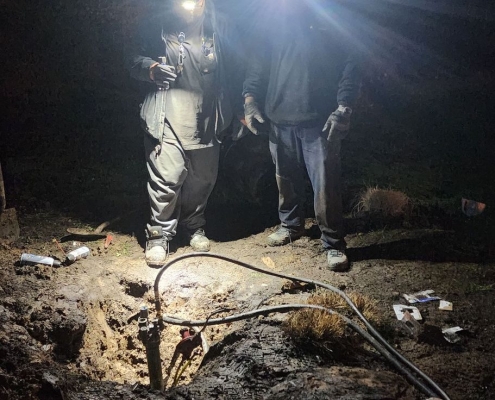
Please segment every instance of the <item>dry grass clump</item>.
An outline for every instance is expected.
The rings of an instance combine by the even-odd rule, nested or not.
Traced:
[[[378,187],[371,188],[371,187],[365,190],[359,197],[356,207],[356,211],[360,212],[362,211],[380,214],[384,216],[390,216],[394,217],[404,215],[410,212],[411,206],[411,202],[407,195],[402,192],[394,190],[379,189]]]
[[[347,332],[345,331],[346,323],[339,316],[330,314],[322,310],[316,310],[308,309],[294,312],[289,317],[285,325],[286,332],[291,336],[297,339],[307,339],[321,341],[343,338]],[[308,304],[319,305],[331,309],[344,315],[350,317],[353,313],[348,305],[338,294],[332,292],[322,291],[311,296],[308,300]],[[370,322],[375,325],[380,323],[379,314],[377,310],[375,301],[365,296],[358,293],[351,293],[348,296],[357,307]]]

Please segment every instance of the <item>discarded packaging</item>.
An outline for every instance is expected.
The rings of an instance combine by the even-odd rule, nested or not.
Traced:
[[[411,306],[402,305],[398,304],[400,305],[393,305],[393,308],[395,313],[398,320],[402,320],[404,316],[405,311],[407,311],[412,315],[415,320],[422,320],[422,317],[420,312],[418,308]]]
[[[444,336],[447,341],[454,344],[459,342],[460,340],[461,342],[461,337],[457,335],[458,334],[456,333],[464,330],[458,326],[454,327],[442,329],[442,332]]]
[[[417,303],[421,303],[431,301],[440,300],[440,297],[435,296],[431,296],[432,293],[434,293],[434,290],[427,290],[419,292],[412,294],[403,294],[403,296],[410,304]]]
[[[464,214],[471,217],[472,216],[476,216],[480,214],[485,210],[486,206],[486,204],[463,198],[462,197],[461,204],[461,208]]]
[[[83,246],[68,253],[66,257],[68,262],[72,263],[73,262],[82,258],[86,258],[90,253],[91,252],[89,248],[85,246]]]
[[[418,336],[421,331],[421,326],[409,311],[405,310],[403,314],[403,319],[402,317],[401,321],[403,324],[403,326],[408,332],[412,337],[418,337]]]
[[[51,257],[42,256],[33,254],[23,253],[20,258],[20,264],[23,265],[33,265],[42,264],[51,266],[55,266],[57,267],[61,265],[61,262]]]
[[[444,300],[440,300],[439,309],[440,310],[448,311],[452,311],[453,309],[453,303]]]

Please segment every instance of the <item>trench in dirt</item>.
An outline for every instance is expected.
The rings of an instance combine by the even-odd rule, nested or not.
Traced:
[[[123,235],[114,235],[115,246],[106,254],[96,244],[86,244],[92,248],[93,256],[68,267],[56,269],[44,266],[28,267],[16,265],[15,270],[24,285],[27,280],[37,287],[41,283],[43,287],[33,298],[34,291],[28,291],[22,299],[11,299],[12,307],[24,307],[26,314],[26,324],[29,335],[42,345],[45,352],[52,353],[60,360],[68,360],[67,370],[80,373],[96,381],[109,381],[125,384],[149,384],[145,350],[138,337],[137,314],[141,305],[147,305],[153,317],[154,297],[152,287],[158,270],[146,267],[142,258],[142,249],[134,238]],[[174,266],[163,276],[160,287],[163,309],[169,314],[198,319],[203,319],[220,308],[230,309],[229,313],[246,311],[259,305],[268,292],[279,289],[283,281],[273,282],[257,273],[237,268],[217,260],[189,259]],[[180,339],[179,326],[166,326],[162,332],[160,349],[164,370],[168,365]],[[220,342],[223,337],[239,327],[240,323],[206,328],[208,343]],[[197,357],[183,375],[180,383],[188,383],[198,367],[202,357]],[[175,255],[186,253],[188,249],[180,248]],[[61,244],[67,248],[73,243]]]
[[[145,271],[146,277],[137,277],[130,273],[111,272],[107,263],[105,272],[93,278],[92,282],[79,282],[69,289],[72,293],[82,293],[79,299],[70,298],[70,302],[77,301],[86,318],[86,328],[84,334],[80,339],[80,350],[72,349],[78,360],[69,363],[68,368],[79,371],[92,379],[100,381],[110,381],[126,384],[139,383],[145,385],[149,383],[145,349],[138,337],[137,312],[142,304],[148,306],[150,311],[154,311],[154,299],[152,285],[157,271],[151,270]],[[219,308],[238,309],[244,307],[239,280],[217,280],[213,277],[201,273],[201,268],[216,269],[204,262],[192,261],[166,274],[161,285],[162,305],[169,314],[177,312],[180,317],[205,318],[212,312]],[[165,326],[161,333],[160,350],[164,371],[172,357],[176,346],[180,340],[179,326]],[[219,341],[235,327],[220,326],[207,328],[207,338],[210,343]],[[181,383],[188,383],[202,360],[198,356],[182,377]],[[232,301],[233,292],[236,291],[236,302]],[[78,336],[78,331],[73,331],[74,336]],[[150,318],[156,315],[150,312]]]

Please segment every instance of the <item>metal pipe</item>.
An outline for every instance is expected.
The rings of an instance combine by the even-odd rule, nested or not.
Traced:
[[[149,324],[148,339],[146,345],[146,353],[148,368],[149,372],[150,384],[151,389],[156,390],[163,391],[163,378],[161,365],[160,348],[159,350],[160,342],[160,333],[159,329],[158,320],[156,319]]]
[[[162,373],[160,351],[159,347],[160,343],[160,325],[158,319],[154,319],[150,322],[148,318],[148,308],[145,306],[141,306],[138,321],[138,336],[144,345],[146,350],[146,355],[151,389],[162,391],[163,389],[163,377]]]

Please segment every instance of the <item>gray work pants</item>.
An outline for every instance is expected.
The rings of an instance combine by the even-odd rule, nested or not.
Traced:
[[[166,236],[171,237],[175,236],[178,224],[191,231],[204,226],[206,221],[204,214],[208,199],[213,189],[217,179],[220,147],[216,142],[214,146],[193,150],[183,150],[178,140],[167,140],[162,143],[161,150],[157,155],[155,148],[157,141],[145,134],[144,142],[147,166],[149,176],[147,185],[151,209],[151,226],[161,226]]]
[[[270,151],[276,167],[276,176],[279,192],[279,216],[282,226],[298,230],[304,227],[303,202],[305,198],[305,191],[304,168],[308,173],[314,193],[314,208],[317,223],[322,233],[321,238],[324,248],[344,250],[346,246],[344,238],[342,201],[341,192],[341,175],[340,154],[341,142],[328,142],[325,135],[321,132],[322,124],[314,126],[272,124],[273,128],[270,134]]]

